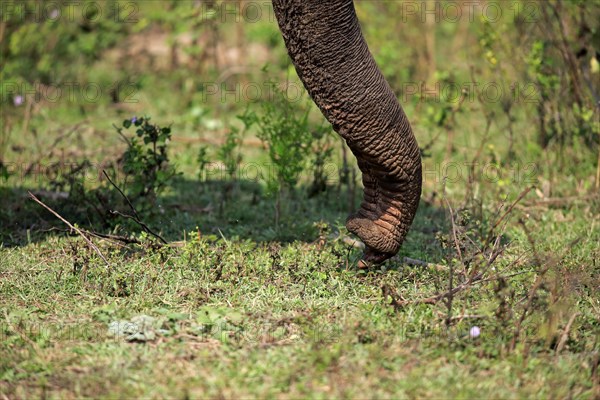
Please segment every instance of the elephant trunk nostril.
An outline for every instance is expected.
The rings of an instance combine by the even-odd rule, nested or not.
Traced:
[[[383,262],[396,254],[402,244],[414,217],[420,196],[421,183],[419,179],[408,182],[395,181],[389,178],[383,179],[374,177],[364,163],[358,162],[363,168],[365,187],[365,200],[358,211],[349,217],[346,224],[348,230],[356,235],[365,243],[366,247],[363,259],[371,265]],[[385,186],[386,190],[382,190]]]
[[[383,253],[371,248],[366,247],[361,260],[360,259],[357,265],[359,269],[364,269],[368,268],[374,265],[380,264],[385,261],[394,256],[394,254],[387,253]]]
[[[383,227],[379,224],[379,220],[373,220],[363,217],[359,212],[349,217],[346,224],[347,229],[358,236],[365,244],[369,248],[379,252],[394,255],[398,250],[401,243],[400,237],[393,231],[391,231]]]

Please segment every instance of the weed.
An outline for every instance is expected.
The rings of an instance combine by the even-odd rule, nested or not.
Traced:
[[[123,121],[123,128],[115,127],[117,131],[127,142],[128,147],[121,159],[121,166],[125,175],[125,186],[127,194],[134,202],[143,201],[145,209],[153,206],[157,196],[177,173],[175,167],[169,164],[167,148],[171,135],[171,128],[151,124],[149,117],[134,118]],[[136,137],[128,138],[123,134],[123,129],[129,129],[133,125],[136,129]]]

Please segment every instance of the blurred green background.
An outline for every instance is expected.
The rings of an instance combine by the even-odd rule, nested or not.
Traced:
[[[144,113],[165,124],[173,124],[175,148],[181,151],[205,142],[219,146],[238,113],[261,102],[273,101],[274,93],[269,84],[290,85],[289,98],[300,103],[307,97],[289,61],[269,1],[85,1],[79,2],[3,1],[0,31],[2,128],[0,159],[3,163],[27,161],[31,154],[18,151],[34,141],[40,148],[53,140],[53,132],[84,120],[108,146],[94,147],[101,154],[118,138],[110,133],[112,122]],[[600,9],[598,1],[440,1],[356,1],[356,8],[368,42],[378,64],[407,111],[421,146],[446,148],[433,154],[435,163],[448,158],[451,152],[473,153],[485,136],[496,161],[509,162],[521,156],[534,163],[544,163],[540,153],[550,148],[569,152],[565,167],[594,168],[594,157],[585,152],[598,144],[598,106],[599,80],[598,54]]]

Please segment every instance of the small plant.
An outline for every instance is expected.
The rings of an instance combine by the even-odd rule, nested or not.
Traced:
[[[314,196],[327,190],[328,172],[326,169],[328,160],[330,160],[333,152],[333,147],[331,143],[332,136],[330,128],[326,125],[323,125],[313,132],[314,141],[311,164],[313,179],[308,191],[309,196]]]
[[[255,113],[246,108],[245,112],[235,117],[243,123],[243,127],[241,130],[234,126],[231,127],[226,137],[225,141],[217,151],[217,158],[224,164],[227,174],[231,180],[236,180],[238,168],[242,160],[241,150],[240,147],[242,143],[242,137],[252,126],[257,121],[257,117]],[[198,160],[201,164],[201,168],[206,165],[206,150],[200,150],[204,152],[202,160],[199,154]]]
[[[237,128],[231,127],[230,131],[227,133],[225,141],[217,151],[217,158],[224,164],[226,173],[231,180],[235,180],[238,167],[241,162],[242,158],[241,154],[239,150],[241,142],[240,132]]]
[[[309,109],[307,108],[301,113],[295,112],[296,108],[288,101],[281,91],[274,101],[263,103],[264,114],[258,121],[259,128],[258,137],[267,145],[270,159],[274,168],[274,176],[269,176],[267,184],[270,192],[279,192],[284,188],[293,189],[297,184],[301,173],[305,168],[314,138],[308,121]]]
[[[176,168],[170,164],[167,152],[168,143],[171,137],[171,128],[151,124],[149,117],[135,117],[123,121],[122,127],[115,127],[120,135],[126,140],[128,147],[121,159],[122,170],[126,175],[126,181],[131,180],[125,187],[125,191],[132,200],[146,199],[151,205],[160,191],[167,185],[171,178],[177,174]],[[136,127],[136,136],[128,139],[122,132],[133,126]]]
[[[275,215],[276,224],[278,223],[281,210],[281,199],[284,192],[293,192],[299,183],[301,175],[311,163],[312,164],[313,182],[309,190],[309,195],[314,195],[326,189],[326,182],[327,178],[325,169],[326,161],[332,154],[329,134],[330,130],[328,124],[321,124],[316,126],[309,120],[310,106],[299,107],[288,100],[284,91],[275,90],[276,95],[274,99],[263,104],[263,115],[256,119],[258,126],[258,136],[263,142],[268,151],[272,169],[270,169],[267,178],[267,189],[270,194],[276,194]]]
[[[210,165],[210,160],[208,156],[208,146],[201,146],[199,150],[197,155],[198,171],[198,176],[201,181],[205,180],[206,172],[206,167],[209,163]]]

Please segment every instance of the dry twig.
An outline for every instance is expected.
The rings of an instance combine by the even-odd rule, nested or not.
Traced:
[[[566,344],[567,341],[569,336],[569,332],[576,318],[579,314],[579,312],[574,312],[576,313],[573,313],[565,327],[564,331],[556,347],[556,354],[559,354],[563,349]]]
[[[417,266],[424,267],[437,270],[438,271],[446,271],[449,269],[445,266],[440,264],[428,263],[428,262],[412,258],[406,257],[405,256],[402,260],[404,264],[410,265],[413,266]]]
[[[94,250],[105,263],[111,269],[111,265],[96,245],[87,237],[83,231],[73,225],[65,219],[59,214],[40,200],[34,195],[30,192],[28,192],[30,198],[39,204],[50,212],[72,229],[80,235],[92,250]]]
[[[391,292],[390,288],[386,286],[384,295],[389,295],[392,299],[392,304],[396,310],[408,305],[421,304],[428,304],[432,305],[438,302],[452,297],[456,294],[471,287],[475,283],[482,280],[483,274],[479,273],[465,282],[445,292],[430,297],[413,300],[405,300],[400,296]]]
[[[139,225],[148,233],[160,240],[164,244],[168,243],[163,237],[153,231],[141,220],[137,211],[131,202],[121,189],[114,183],[105,170],[101,171],[111,184],[122,196],[126,201],[133,212],[134,216],[127,215],[115,210],[110,212],[114,214],[119,215],[126,218],[131,219]]]

